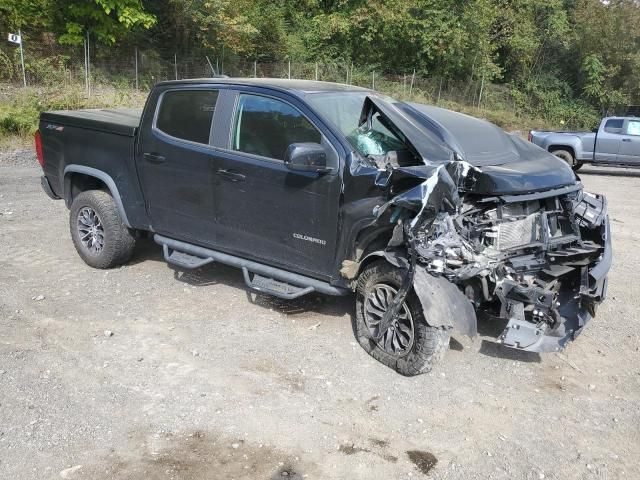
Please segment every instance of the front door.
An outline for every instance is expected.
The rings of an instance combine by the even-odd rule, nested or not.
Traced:
[[[339,155],[317,126],[319,122],[303,104],[294,105],[295,100],[240,91],[235,105],[228,148],[219,154],[217,160],[218,175],[215,187],[216,197],[217,241],[224,250],[250,256],[259,261],[320,278],[327,278],[332,273],[336,245],[341,179],[339,175]],[[288,170],[283,161],[285,151],[291,143],[309,142],[322,144],[327,154],[327,163],[331,170],[323,174]]]
[[[137,157],[137,164],[142,188],[154,231],[175,238],[196,243],[215,245],[215,226],[213,182],[218,178],[215,166],[215,150],[210,146],[211,126],[219,92],[209,87],[195,87],[187,89],[170,89],[160,93],[155,115],[146,115],[148,123],[142,125]]]
[[[630,164],[640,164],[640,120],[630,120],[632,119],[626,121],[624,129],[625,134],[622,137],[617,159],[619,163]]]

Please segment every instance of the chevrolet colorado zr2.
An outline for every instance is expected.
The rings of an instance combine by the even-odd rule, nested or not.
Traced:
[[[550,153],[485,121],[431,106],[400,102],[364,88],[321,82],[293,80],[218,78],[164,82],[154,86],[143,110],[95,110],[42,112],[35,146],[43,170],[42,187],[51,198],[64,200],[70,211],[70,235],[81,258],[93,268],[110,268],[129,261],[137,238],[150,235],[163,248],[165,260],[184,270],[218,262],[240,268],[248,289],[291,300],[314,291],[334,296],[355,293],[354,332],[360,345],[374,357],[405,376],[427,372],[445,354],[452,331],[471,336],[477,333],[477,318],[500,320],[506,325],[497,342],[512,348],[538,352],[558,351],[578,336],[604,299],[612,256],[611,237],[605,197],[587,192],[568,164]]]

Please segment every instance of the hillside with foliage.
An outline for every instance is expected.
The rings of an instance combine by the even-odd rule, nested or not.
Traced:
[[[246,0],[0,0],[0,30],[3,36],[20,28],[27,38],[72,46],[82,44],[87,35],[113,57],[133,44],[160,56],[198,56],[219,59],[228,66],[240,61],[271,62],[320,62],[344,65],[361,72],[372,72],[466,81],[474,81],[508,90],[513,106],[518,112],[553,123],[579,127],[591,126],[602,114],[624,110],[627,105],[640,103],[640,2],[634,0]],[[4,49],[0,53],[0,64],[8,65],[17,58]]]

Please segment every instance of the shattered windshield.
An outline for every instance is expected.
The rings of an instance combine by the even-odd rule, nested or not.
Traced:
[[[404,143],[381,123],[377,113],[372,119],[371,128],[358,128],[359,121],[367,92],[340,92],[338,93],[322,93],[309,95],[308,100],[323,116],[342,132],[353,147],[362,155],[366,157],[370,155],[384,155],[391,151],[406,150]]]

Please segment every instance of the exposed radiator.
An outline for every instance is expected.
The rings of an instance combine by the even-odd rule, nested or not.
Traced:
[[[541,222],[540,213],[536,213],[519,220],[505,222],[498,225],[497,242],[496,246],[498,250],[507,250],[525,246],[537,242],[541,239]]]

